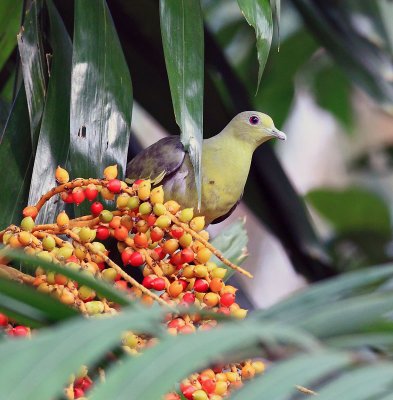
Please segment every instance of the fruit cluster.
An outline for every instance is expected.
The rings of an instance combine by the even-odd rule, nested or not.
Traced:
[[[192,208],[182,209],[177,202],[165,199],[162,186],[152,188],[149,180],[137,180],[131,185],[117,179],[117,166],[109,166],[104,171],[104,179],[76,179],[70,182],[67,171],[59,167],[56,171],[57,186],[42,197],[36,205],[25,207],[20,226],[12,225],[0,233],[3,244],[12,248],[23,248],[26,253],[35,255],[44,260],[64,265],[75,270],[83,270],[94,277],[110,282],[118,289],[146,304],[156,301],[170,310],[166,321],[168,332],[175,335],[191,333],[198,329],[210,329],[217,324],[216,320],[195,314],[179,315],[173,312],[173,305],[192,306],[243,319],[248,312],[236,303],[236,288],[225,283],[227,268],[232,268],[250,277],[248,272],[230,262],[209,243],[209,234],[204,229],[204,216],[195,216]],[[17,272],[17,279],[34,286],[41,292],[50,293],[66,304],[77,308],[83,313],[90,316],[105,313],[117,313],[119,306],[100,297],[90,288],[69,279],[63,275],[47,271],[38,267],[34,277]],[[259,361],[240,363],[207,370],[190,377],[180,385],[180,390],[187,399],[211,399],[218,400],[228,395],[232,389],[241,385],[242,379],[247,379],[264,370],[264,364]],[[78,205],[86,200],[91,202],[90,215],[72,219],[64,212],[59,213],[54,224],[39,225],[34,222],[45,201],[58,194],[64,202]],[[154,343],[156,339],[131,332],[125,332],[122,341],[124,351],[135,354]],[[91,380],[87,374],[73,383],[70,398],[80,398],[91,385]],[[0,326],[5,327],[9,335],[25,336],[30,334],[29,328],[11,325],[6,317],[0,313]],[[123,266],[119,265],[109,258],[108,243],[109,238],[115,238]],[[144,278],[141,283],[125,271],[134,268],[141,268]],[[99,197],[107,201],[114,201],[115,210],[104,209],[103,201],[98,201]],[[176,393],[167,394],[167,400],[178,398]],[[214,254],[220,261],[220,265],[211,260]],[[3,268],[9,268],[4,260],[0,260]],[[63,240],[66,235],[70,240]]]

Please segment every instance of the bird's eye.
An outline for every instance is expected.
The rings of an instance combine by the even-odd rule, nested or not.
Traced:
[[[256,116],[254,115],[250,117],[249,120],[250,124],[253,125],[257,125],[259,122],[259,118]]]

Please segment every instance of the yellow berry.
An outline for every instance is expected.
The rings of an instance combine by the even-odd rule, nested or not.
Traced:
[[[143,180],[138,186],[138,196],[140,200],[145,201],[149,199],[151,191],[151,184],[150,180]]]
[[[164,203],[164,191],[162,186],[159,186],[152,189],[150,195],[150,202],[154,205],[158,203],[160,203],[160,204]]]
[[[118,173],[118,169],[117,164],[113,165],[112,165],[105,168],[103,174],[105,179],[107,180],[111,180],[117,178]]]
[[[65,211],[61,211],[63,212],[59,213],[56,219],[56,222],[60,229],[67,229],[69,225],[69,218]]]
[[[203,216],[199,216],[194,218],[190,221],[190,228],[197,232],[198,232],[204,229],[205,223],[205,217]]]
[[[69,175],[67,171],[59,166],[58,166],[55,172],[55,176],[56,180],[59,184],[64,184],[68,182],[69,180]]]

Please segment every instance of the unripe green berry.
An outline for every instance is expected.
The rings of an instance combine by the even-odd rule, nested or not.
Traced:
[[[139,213],[143,215],[147,215],[151,213],[152,209],[152,207],[150,203],[148,202],[143,202],[139,207]]]
[[[181,209],[179,216],[180,221],[187,223],[192,220],[193,216],[193,208],[186,208],[182,210]]]
[[[81,242],[89,242],[92,234],[91,229],[88,227],[82,227],[79,232],[79,238]]]
[[[109,223],[113,218],[113,213],[108,210],[104,210],[99,214],[99,218],[100,222],[105,223]]]
[[[106,268],[102,273],[102,277],[105,281],[112,282],[114,281],[117,275],[117,271],[113,268]]]
[[[54,249],[56,244],[55,239],[51,236],[46,236],[42,241],[43,248],[46,250],[50,251]]]
[[[128,207],[128,202],[130,197],[127,193],[123,193],[119,195],[116,200],[116,207],[121,210],[122,209],[124,209]]]
[[[171,224],[171,219],[166,215],[162,215],[158,217],[155,223],[155,225],[161,228],[162,229],[168,228]]]
[[[104,309],[104,306],[102,302],[100,301],[91,301],[86,303],[85,302],[86,311],[87,311],[89,315],[94,315],[103,313]]]
[[[127,208],[130,208],[128,209],[133,210],[139,207],[140,201],[140,200],[138,196],[133,196],[128,199]]]
[[[166,212],[167,211],[165,205],[161,203],[156,203],[155,205],[154,203],[153,210],[154,214],[158,216],[164,215]]]
[[[73,248],[67,247],[69,246],[65,246],[60,248],[59,249],[57,253],[57,259],[61,261],[64,260],[68,259],[72,254],[73,252]]]
[[[21,228],[26,231],[31,232],[33,229],[35,225],[33,218],[29,216],[22,219],[21,224]]]

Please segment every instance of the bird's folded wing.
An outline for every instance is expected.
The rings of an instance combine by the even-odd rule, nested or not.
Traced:
[[[162,139],[150,146],[135,157],[128,163],[126,171],[127,178],[131,181],[138,179],[151,179],[153,184],[157,184],[165,178],[177,171],[182,164],[185,156],[184,148],[180,140],[179,136],[171,136]]]

